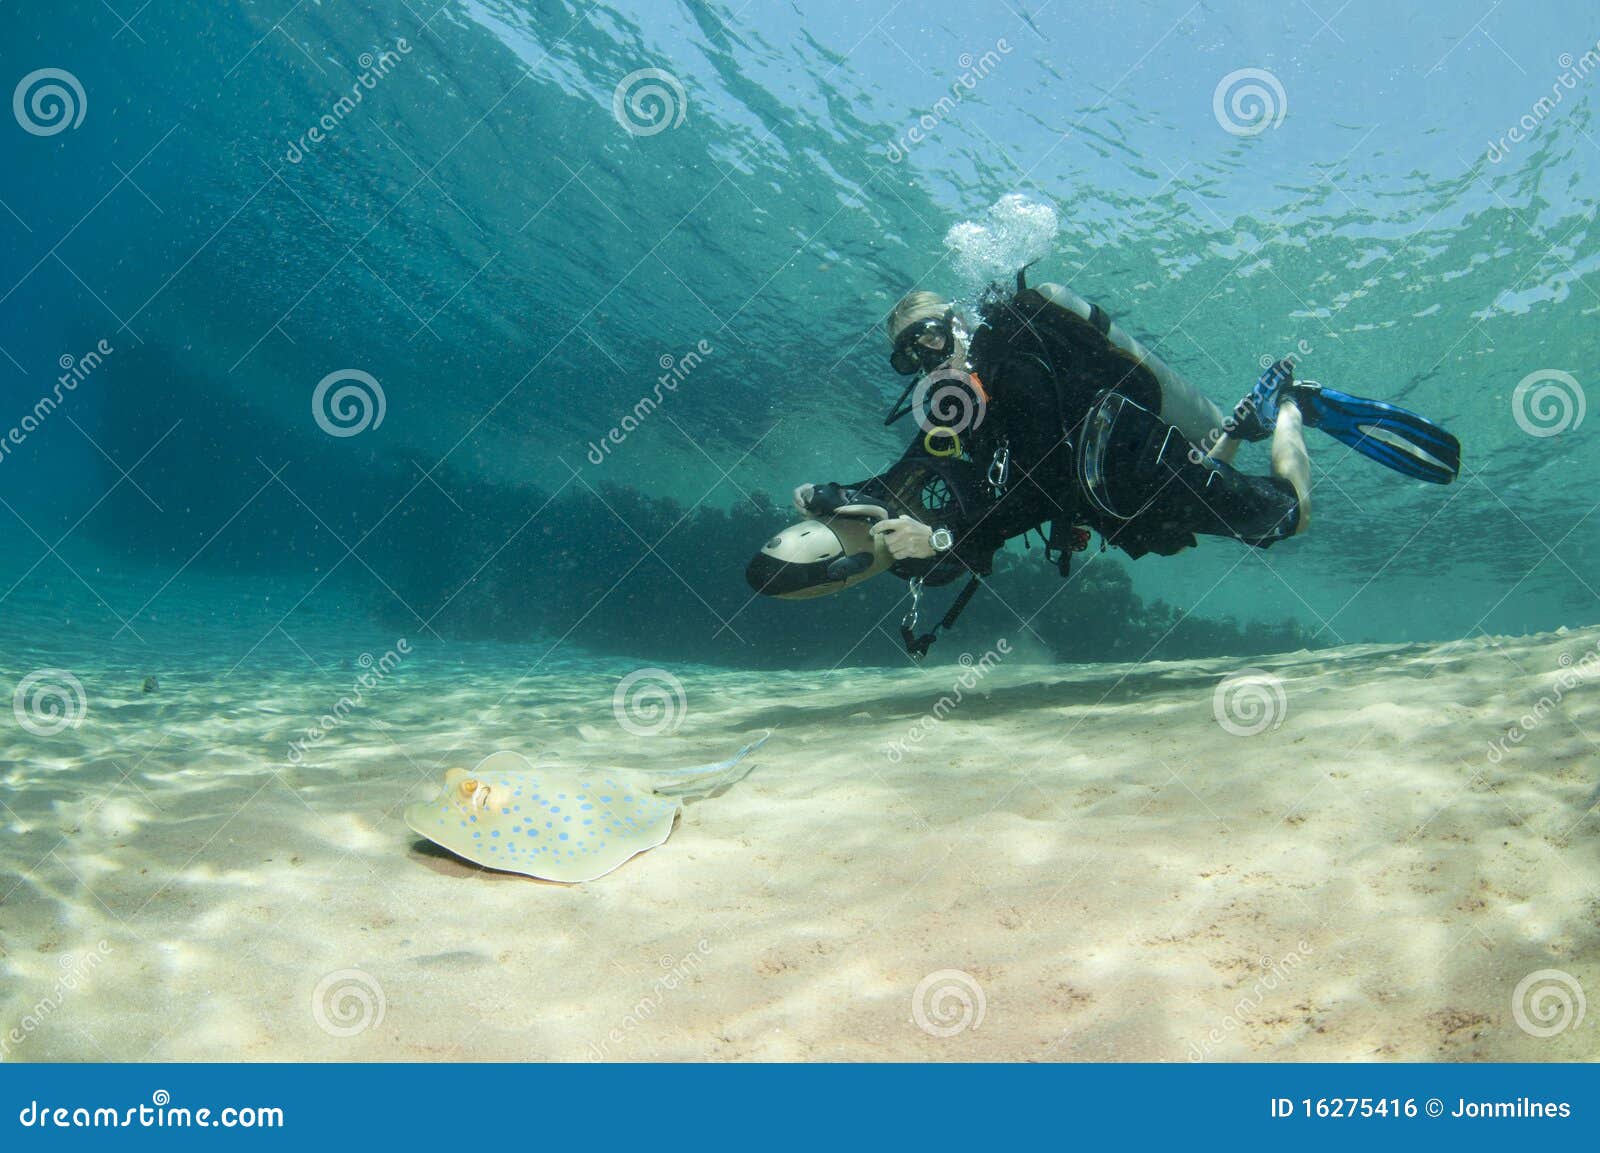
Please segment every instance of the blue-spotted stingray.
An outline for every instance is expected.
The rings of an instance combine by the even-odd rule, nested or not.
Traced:
[[[772,735],[770,731],[723,762],[677,770],[570,769],[535,765],[520,753],[505,750],[485,757],[471,773],[461,768],[447,769],[443,790],[436,799],[408,806],[404,819],[414,831],[460,857],[487,868],[570,884],[592,880],[611,872],[632,857],[666,842],[685,800],[708,795],[741,780],[751,769],[740,764]]]

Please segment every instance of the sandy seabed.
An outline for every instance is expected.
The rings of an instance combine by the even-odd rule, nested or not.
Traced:
[[[352,686],[356,665],[314,676],[167,668],[152,694],[123,666],[75,666],[88,706],[75,728],[38,736],[5,718],[0,743],[0,1042],[6,1060],[1192,1060],[1572,1060],[1600,1055],[1600,1012],[1578,1013],[1580,991],[1600,992],[1599,630],[1433,646],[1360,646],[1268,658],[1114,666],[1032,665],[1006,657],[989,669],[782,674],[677,671],[686,695],[672,733],[630,734],[612,716],[620,670],[573,664],[524,676],[528,661],[410,656],[294,766],[287,751]],[[400,820],[405,803],[432,794],[445,768],[509,747],[568,764],[676,767],[723,759],[758,730],[777,730],[741,784],[688,806],[671,840],[594,883],[570,887],[484,871],[427,845]],[[8,687],[32,669],[4,667]]]

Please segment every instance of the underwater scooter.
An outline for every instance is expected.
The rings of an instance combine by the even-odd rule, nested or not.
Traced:
[[[917,661],[926,655],[941,630],[951,627],[981,586],[981,575],[951,553],[931,560],[895,561],[881,539],[871,533],[873,525],[892,516],[907,516],[933,524],[950,504],[962,505],[961,486],[971,482],[965,462],[913,458],[900,461],[883,476],[866,482],[862,491],[832,483],[815,487],[805,507],[812,517],[787,527],[768,540],[746,567],[746,580],[755,593],[780,599],[803,600],[831,595],[890,570],[908,581],[913,601],[899,628],[908,654]],[[970,578],[935,627],[918,633],[923,586],[947,584],[964,574]]]

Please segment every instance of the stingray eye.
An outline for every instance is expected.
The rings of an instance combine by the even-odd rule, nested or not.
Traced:
[[[491,792],[489,784],[478,783],[471,797],[471,805],[477,809],[483,809],[488,806]]]
[[[478,793],[488,787],[473,778],[468,778],[461,781],[458,786],[458,792],[462,800],[468,801],[476,805]]]

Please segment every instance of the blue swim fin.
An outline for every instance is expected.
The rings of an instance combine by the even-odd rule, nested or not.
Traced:
[[[1308,382],[1293,385],[1283,393],[1299,405],[1305,424],[1329,434],[1364,455],[1400,473],[1429,483],[1448,484],[1457,478],[1460,469],[1461,445],[1454,435],[1420,415],[1390,403],[1358,397]]]

